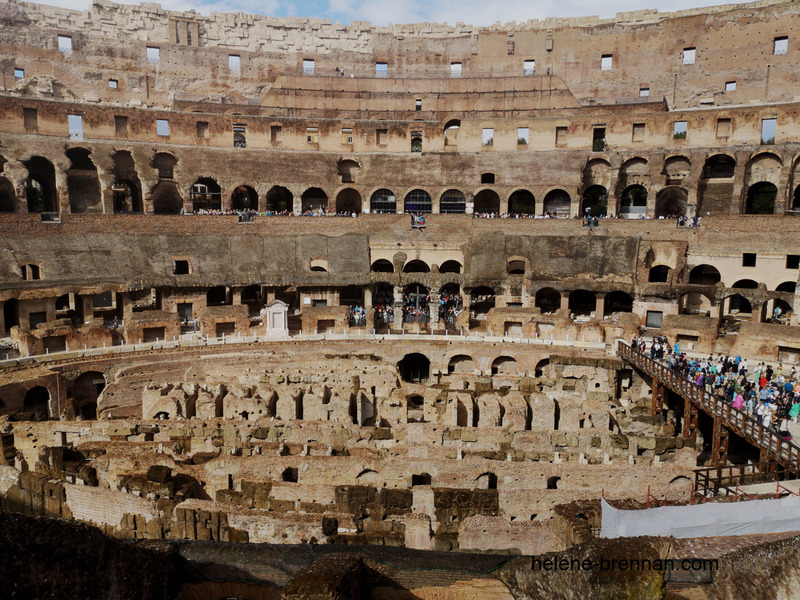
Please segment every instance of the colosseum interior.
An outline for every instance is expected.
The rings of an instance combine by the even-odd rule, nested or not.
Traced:
[[[166,11],[156,4],[125,5],[99,0],[80,12],[14,0],[0,3],[0,527],[0,597],[80,598],[460,600],[528,598],[800,598],[800,539],[790,535],[705,539],[599,538],[601,497],[621,509],[696,503],[698,474],[754,464],[773,476],[769,495],[800,473],[799,446],[702,408],[626,344],[661,337],[693,358],[726,355],[788,367],[800,363],[800,94],[800,4],[773,0],[664,13],[653,10],[486,26],[421,24],[378,27],[366,22]],[[531,557],[713,557],[720,565],[711,578],[691,581],[655,573],[547,572],[531,569]],[[783,591],[766,597],[754,569]],[[701,501],[731,500],[706,489]]]

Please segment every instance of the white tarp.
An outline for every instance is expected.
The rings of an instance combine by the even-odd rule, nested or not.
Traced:
[[[600,538],[609,538],[645,536],[671,536],[679,538],[744,535],[800,531],[800,496],[790,496],[780,499],[758,500],[724,503],[709,503],[687,506],[672,506],[638,510],[617,510],[601,498],[602,513]]]

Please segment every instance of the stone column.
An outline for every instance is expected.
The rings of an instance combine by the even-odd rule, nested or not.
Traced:
[[[569,293],[564,291],[561,291],[561,300],[560,309],[568,309],[569,307]]]
[[[428,304],[430,317],[430,322],[431,328],[439,323],[440,295],[437,293],[430,293],[430,300]]]
[[[403,310],[404,306],[403,297],[403,288],[400,286],[394,286],[394,322],[391,326],[392,331],[400,331],[403,327]]]
[[[596,300],[595,317],[597,320],[601,320],[604,318],[605,304],[605,298],[606,294],[596,294]]]

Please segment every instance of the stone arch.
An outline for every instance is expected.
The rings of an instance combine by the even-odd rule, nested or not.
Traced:
[[[328,207],[328,198],[326,193],[319,187],[312,187],[305,190],[301,196],[301,209],[302,213],[327,211]]]
[[[151,167],[157,170],[159,179],[174,179],[174,170],[179,160],[172,154],[168,152],[158,152],[155,153],[151,162]]]
[[[604,313],[609,314],[623,312],[632,312],[633,308],[633,299],[630,294],[620,291],[612,291],[605,296],[604,309]]]
[[[514,214],[535,215],[536,211],[535,198],[532,192],[526,189],[521,188],[513,191],[508,198],[508,212]]]
[[[705,294],[699,293],[688,293],[680,296],[677,300],[679,310],[679,314],[699,315],[709,315],[713,306],[714,299]]]
[[[707,158],[704,164],[702,175],[702,179],[729,179],[734,177],[736,166],[736,159],[729,155],[724,153],[717,153]]]
[[[101,189],[96,167],[90,157],[91,151],[82,147],[71,147],[65,153],[71,164],[67,172],[67,186],[71,213],[77,213],[102,212],[103,208],[102,204]]]
[[[417,188],[407,193],[404,199],[404,213],[432,213],[432,204],[431,195],[425,190]]]
[[[175,181],[164,180],[155,185],[152,190],[150,200],[155,214],[180,214],[183,208],[183,201]]]
[[[445,146],[453,146],[457,145],[458,133],[462,122],[458,119],[451,119],[445,123],[443,127],[444,143]]]
[[[583,183],[586,188],[590,187],[594,185],[600,185],[604,187],[608,186],[610,182],[611,170],[611,164],[604,158],[596,157],[588,160],[583,171]]]
[[[507,273],[511,275],[524,275],[526,271],[527,267],[527,260],[523,257],[513,256],[507,258]]]
[[[404,265],[403,270],[404,273],[430,273],[430,266],[425,262],[419,259],[414,259],[409,261]]]
[[[242,184],[235,187],[231,193],[230,200],[231,209],[238,211],[248,210],[257,211],[258,209],[258,195],[254,188],[250,186]]]
[[[447,260],[440,265],[439,268],[440,273],[449,273],[460,274],[462,271],[462,265],[459,261],[455,260]]]
[[[442,193],[439,203],[439,212],[443,214],[464,214],[466,211],[466,199],[463,193],[457,189],[449,189]]]
[[[386,259],[378,259],[372,263],[370,271],[374,272],[387,273],[394,273],[394,266],[392,262]]]
[[[200,177],[191,185],[189,198],[192,203],[192,209],[195,213],[200,210],[222,210],[222,197],[221,188],[217,180],[211,177]]]
[[[669,273],[671,269],[668,265],[655,265],[650,268],[648,275],[648,282],[654,283],[655,282],[660,283],[664,283],[668,281]]]
[[[749,187],[747,194],[745,210],[745,214],[774,214],[778,188],[771,182],[761,181]]]
[[[478,476],[475,480],[475,489],[497,489],[498,479],[494,473],[490,472],[485,472]]]
[[[603,216],[607,214],[607,205],[608,193],[607,188],[601,185],[592,185],[583,192],[581,208],[581,214],[589,214],[592,216]]]
[[[282,186],[277,185],[270,188],[265,197],[266,203],[266,210],[271,213],[289,213],[293,212],[293,195],[288,189]]]
[[[797,282],[793,281],[787,281],[783,282],[776,287],[776,291],[781,292],[796,293]]]
[[[685,216],[688,197],[688,191],[684,188],[676,186],[668,186],[659,191],[656,197],[655,212],[655,216],[659,217],[663,216],[669,218],[681,216]]]
[[[494,190],[488,189],[483,189],[474,196],[473,205],[473,212],[479,214],[500,214],[500,197]]]
[[[744,289],[758,289],[758,283],[751,279],[740,279],[730,286],[731,288]]]
[[[517,361],[512,357],[503,355],[496,358],[491,365],[491,375],[512,375],[518,373]]]
[[[553,313],[559,309],[561,305],[561,293],[553,288],[546,287],[538,290],[535,295],[535,306],[539,308],[543,314]]]
[[[396,214],[397,208],[396,196],[390,189],[382,188],[373,192],[370,197],[370,212],[374,214]]]
[[[582,289],[578,289],[571,292],[569,298],[569,308],[572,313],[577,316],[589,316],[596,311],[596,296],[594,292]]]
[[[486,286],[479,286],[471,290],[470,295],[470,308],[471,318],[481,320],[486,318],[489,311],[495,307],[496,300],[495,291],[492,287]]]
[[[448,369],[447,367],[448,374],[461,373],[472,374],[475,369],[475,364],[473,359],[469,355],[459,354],[452,357],[448,362]]]
[[[6,177],[0,177],[0,213],[11,213],[15,212],[16,206],[16,193],[13,185]]]
[[[542,377],[551,370],[550,367],[550,358],[545,358],[538,361],[535,366],[534,371],[534,377]]]
[[[429,379],[430,369],[430,360],[424,354],[418,353],[408,353],[399,362],[397,366],[399,372],[402,380],[409,383],[424,383]]]
[[[549,214],[561,217],[569,217],[571,209],[571,199],[568,193],[562,189],[555,189],[548,191],[544,198],[542,209],[544,214]]]
[[[335,204],[335,209],[337,213],[353,214],[360,214],[362,211],[362,199],[360,193],[353,188],[344,188],[337,194]]]
[[[793,192],[791,209],[796,211],[800,210],[800,185],[798,185]],[[2,194],[1,190],[0,194]]]
[[[620,199],[620,215],[626,216],[630,218],[636,218],[645,214],[647,210],[647,200],[648,192],[644,185],[638,184],[633,184],[625,188],[622,193]]]
[[[732,294],[722,299],[723,314],[728,315],[747,314],[751,314],[753,310],[752,304],[748,298],[740,294]]]
[[[32,386],[25,394],[23,401],[23,411],[30,412],[41,415],[49,416],[49,404],[51,397],[50,391],[45,386]]]
[[[59,212],[59,208],[56,187],[55,169],[52,163],[44,157],[34,156],[23,163],[28,171],[28,176],[26,182],[26,191],[27,209],[29,213],[40,213]]]
[[[349,158],[341,158],[337,163],[337,174],[341,179],[341,183],[355,183],[357,177],[361,172],[362,169],[360,163],[356,160]]]
[[[93,420],[97,418],[98,410],[98,399],[106,385],[106,379],[102,372],[94,371],[87,371],[78,376],[73,385],[72,390],[75,411],[76,415],[80,415],[85,420]]]
[[[701,264],[692,268],[689,274],[688,284],[709,285],[714,285],[721,281],[721,275],[718,269],[712,265],[706,264]]]
[[[662,174],[666,176],[668,185],[680,185],[670,182],[680,181],[690,176],[691,162],[689,158],[680,154],[676,154],[665,158]]]
[[[114,213],[144,213],[144,207],[142,201],[142,188],[131,152],[126,150],[118,150],[112,155],[113,167],[112,172],[115,178],[111,188]]]

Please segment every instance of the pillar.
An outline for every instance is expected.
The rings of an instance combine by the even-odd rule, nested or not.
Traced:
[[[712,438],[711,463],[716,466],[723,465],[727,462],[727,458],[729,435],[729,430],[725,427],[721,418],[715,416],[714,420]]]
[[[604,318],[605,304],[605,294],[596,294],[596,300],[595,317],[597,320],[601,320]]]
[[[569,309],[569,292],[565,291],[561,291],[561,300],[560,309]]]
[[[430,293],[430,300],[428,304],[429,310],[430,320],[430,324],[431,328],[439,323],[440,295],[437,293]]]

